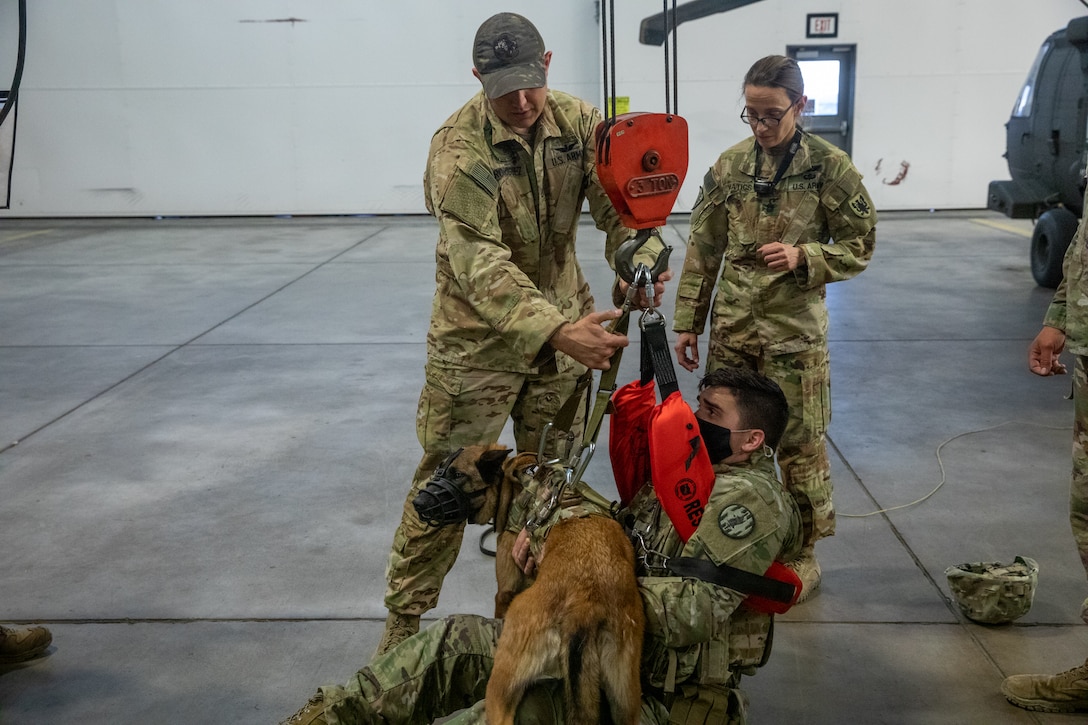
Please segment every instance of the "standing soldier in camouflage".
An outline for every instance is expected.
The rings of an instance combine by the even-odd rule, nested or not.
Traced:
[[[772,563],[795,556],[801,544],[801,517],[794,501],[776,477],[773,452],[789,417],[784,393],[772,380],[747,370],[728,368],[709,373],[701,382],[697,417],[714,466],[715,482],[699,527],[684,543],[656,497],[652,483],[646,483],[618,517],[636,543],[640,593],[647,619],[641,666],[643,685],[641,722],[654,725],[718,723],[740,725],[746,721],[747,698],[739,686],[742,674],[752,674],[769,656],[771,617],[744,604],[745,596],[732,589],[689,576],[679,577],[664,567],[664,557],[690,557],[719,566],[726,564],[753,574],[763,574]],[[431,722],[468,707],[449,723],[484,723],[483,699],[503,622],[471,615],[453,615],[436,623],[371,662],[343,686],[322,687],[285,725],[355,724],[368,725]],[[552,680],[530,690],[518,708],[517,723],[563,723],[562,683]],[[576,485],[584,500],[554,512],[515,555],[524,568],[530,550],[540,554],[540,537],[555,520],[571,515],[608,514],[609,502],[579,481]]]
[[[826,435],[831,413],[826,284],[854,277],[866,268],[874,249],[877,216],[860,175],[845,152],[799,128],[798,120],[806,105],[802,75],[796,61],[783,56],[768,56],[756,62],[745,76],[743,122],[750,125],[754,136],[725,151],[707,173],[694,208],[684,268],[677,289],[674,329],[679,334],[675,347],[678,363],[691,372],[700,364],[698,341],[712,308],[706,370],[732,365],[761,371],[780,385],[789,400],[791,419],[777,456],[785,485],[797,500],[804,519],[806,545],[791,566],[803,581],[802,602],[819,586],[821,571],[813,550],[816,540],[834,534],[835,523]]]
[[[1088,356],[1088,275],[1086,269],[1088,250],[1088,232],[1083,219],[1063,259],[1063,277],[1044,318],[1043,327],[1029,348],[1028,365],[1032,373],[1045,377],[1066,374],[1066,367],[1059,358],[1066,347],[1074,357],[1073,391],[1074,399],[1074,421],[1070,494],[1070,525],[1084,567],[1088,572]],[[1056,675],[1015,675],[1005,679],[1001,691],[1011,703],[1026,709],[1047,712],[1088,711],[1088,659],[1084,664]],[[1081,617],[1088,624],[1088,598],[1082,604]]]
[[[552,420],[589,369],[606,369],[615,350],[628,344],[627,336],[610,334],[601,325],[619,315],[619,310],[594,311],[594,301],[575,254],[576,232],[585,199],[598,228],[606,233],[606,259],[634,232],[623,226],[597,179],[595,168],[595,130],[602,117],[590,104],[545,86],[551,55],[534,25],[521,15],[503,12],[486,20],[477,31],[473,51],[474,73],[484,89],[441,125],[431,143],[424,181],[426,207],[438,220],[436,288],[427,343],[426,382],[419,400],[415,428],[424,452],[409,490],[388,563],[385,602],[389,614],[378,654],[419,630],[419,615],[436,606],[441,586],[460,549],[464,526],[430,527],[420,520],[411,503],[441,461],[460,446],[495,442],[510,418],[519,451],[538,451],[540,431]],[[639,253],[652,256],[663,248],[659,238],[652,237]],[[581,413],[569,432],[581,438]]]

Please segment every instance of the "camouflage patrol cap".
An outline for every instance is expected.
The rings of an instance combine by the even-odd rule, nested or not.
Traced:
[[[971,620],[986,624],[1002,624],[1011,622],[1027,613],[1032,605],[1038,576],[1038,566],[1036,561],[1030,558],[1017,556],[1012,564],[990,563],[968,563],[950,567],[946,570],[949,586],[963,614]]]
[[[476,33],[473,51],[474,66],[480,74],[485,94],[489,98],[496,98],[518,90],[544,87],[546,83],[546,71],[544,62],[545,46],[542,38],[533,24],[523,16],[512,13],[499,13],[484,21]]]

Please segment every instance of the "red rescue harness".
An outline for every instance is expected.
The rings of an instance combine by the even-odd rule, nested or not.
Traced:
[[[687,542],[699,526],[715,482],[715,475],[693,411],[681,396],[665,340],[664,320],[657,314],[650,325],[643,322],[641,378],[618,388],[611,398],[609,452],[621,504],[626,506],[648,479],[652,481],[655,495],[682,540]],[[783,613],[795,604],[803,586],[795,572],[779,562],[773,562],[762,577],[726,565],[717,566],[705,561],[682,557],[668,560],[676,563],[674,571],[683,576],[694,576],[749,594],[744,605],[764,613]],[[662,402],[657,405],[655,378],[661,388]]]

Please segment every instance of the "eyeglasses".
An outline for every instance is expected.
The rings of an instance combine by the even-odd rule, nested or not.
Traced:
[[[761,123],[770,128],[776,128],[780,123],[789,111],[787,108],[780,117],[766,116],[768,117],[759,117],[751,114],[746,110],[740,114],[740,118],[744,123],[754,127]]]

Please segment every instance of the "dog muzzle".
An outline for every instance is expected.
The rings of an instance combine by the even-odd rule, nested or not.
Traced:
[[[464,448],[460,448],[445,459],[436,469],[431,479],[424,488],[413,500],[413,506],[422,521],[431,526],[442,526],[456,523],[467,522],[474,512],[472,498],[465,493],[461,485],[467,478],[465,474],[452,468],[452,464]]]

